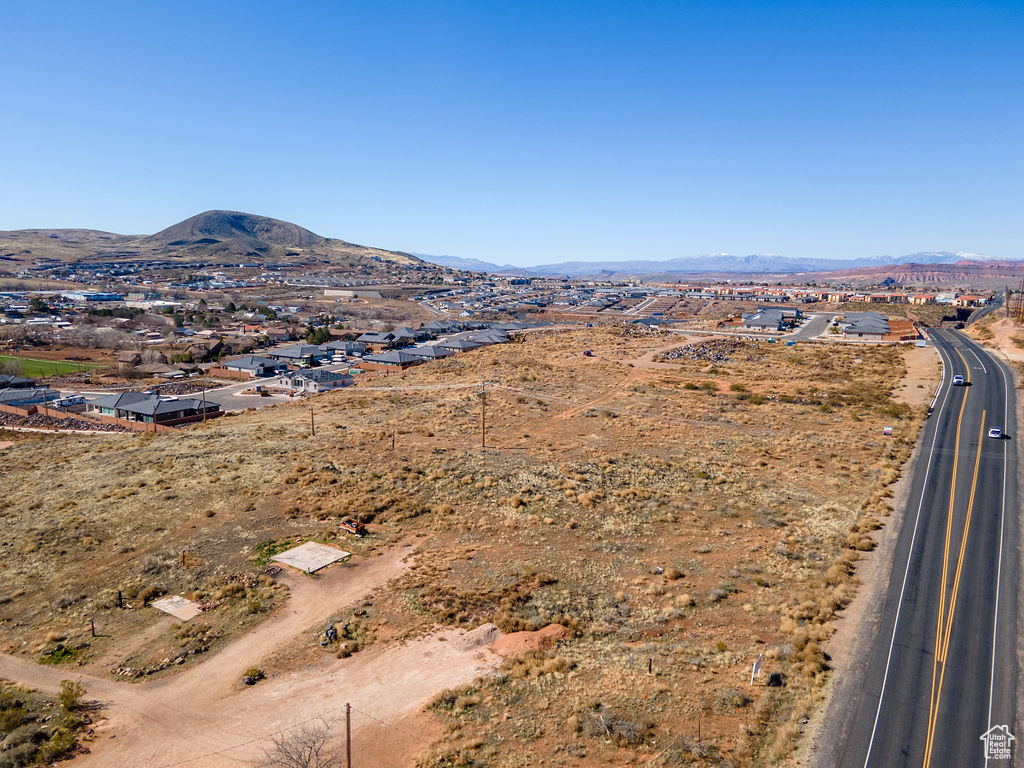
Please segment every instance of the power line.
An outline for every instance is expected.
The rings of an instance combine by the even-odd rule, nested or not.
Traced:
[[[328,709],[317,715],[291,725],[233,745],[199,755],[172,762],[161,764],[153,768],[171,768],[188,764],[206,758],[224,754],[249,745],[255,744],[285,733],[317,720],[324,720],[327,715],[342,711],[348,706],[353,711],[381,725],[427,745],[432,742],[414,733],[387,722],[350,704],[346,704]]]

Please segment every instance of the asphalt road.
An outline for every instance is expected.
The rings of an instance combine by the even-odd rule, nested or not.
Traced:
[[[943,360],[944,375],[922,438],[923,442],[894,554],[892,573],[868,654],[854,665],[854,674],[862,675],[858,698],[835,741],[837,753],[827,763],[847,768],[915,766],[1009,766],[1013,759],[986,759],[986,744],[980,736],[1005,724],[1012,734],[1015,721],[1018,540],[1015,395],[1010,374],[1002,363],[958,332],[942,330],[930,334]],[[1008,437],[1000,440],[986,437],[990,426],[1000,426]],[[952,387],[953,374],[966,375],[970,386]]]
[[[799,341],[811,339],[819,336],[825,332],[829,324],[836,315],[834,314],[822,314],[816,313],[811,315],[797,331],[791,334],[785,334],[776,336],[781,340],[788,341]]]

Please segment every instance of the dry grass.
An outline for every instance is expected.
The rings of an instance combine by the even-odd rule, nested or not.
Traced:
[[[158,636],[135,650],[131,666],[158,662],[171,646],[211,647],[262,618],[247,611],[255,595],[269,607],[281,598],[277,587],[256,583],[258,544],[288,538],[336,539],[338,518],[351,515],[369,524],[371,536],[344,544],[361,556],[413,532],[425,534],[415,570],[361,605],[352,642],[390,643],[439,623],[470,626],[490,620],[511,631],[561,622],[574,631],[557,649],[521,659],[434,709],[449,730],[422,758],[422,765],[564,765],[621,763],[631,753],[654,765],[775,763],[793,744],[794,727],[829,668],[820,646],[852,593],[853,565],[888,512],[888,491],[913,444],[922,414],[890,399],[904,369],[900,350],[886,347],[753,346],[736,361],[631,366],[630,362],[673,341],[667,337],[625,338],[618,329],[596,328],[567,333],[530,334],[527,343],[475,351],[311,400],[230,417],[171,436],[140,435],[122,443],[24,437],[0,452],[0,512],[6,532],[0,593],[11,597],[0,635],[8,649],[46,650],[46,632],[61,630],[73,648],[91,615],[112,634],[79,651],[86,662],[137,636],[156,619],[151,610],[117,610],[112,594],[157,588],[224,602],[197,637]],[[763,651],[768,671],[787,675],[786,688],[745,687],[751,662]],[[422,388],[487,381],[487,451],[479,449],[480,399],[473,388]],[[308,436],[309,404],[316,408],[317,436]],[[199,564],[181,568],[180,551],[193,553]],[[895,437],[882,438],[882,424],[896,424]],[[324,653],[311,634],[306,654]],[[66,608],[49,607],[61,594],[69,596]]]

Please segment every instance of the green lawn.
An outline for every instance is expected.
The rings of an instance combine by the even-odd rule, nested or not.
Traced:
[[[19,370],[13,371],[19,375],[34,378],[59,375],[102,367],[96,364],[76,362],[40,359],[20,356],[0,355],[0,367],[9,361],[16,361],[20,366]]]

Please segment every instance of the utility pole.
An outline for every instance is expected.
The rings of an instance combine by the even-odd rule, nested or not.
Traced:
[[[206,405],[205,390],[206,388],[204,380],[202,391],[202,396],[203,418],[202,420],[204,424],[206,421]]]
[[[311,436],[315,437],[315,431],[314,410],[311,405],[310,410]]]
[[[346,768],[351,768],[351,707],[349,703],[346,703]]]
[[[392,452],[394,452],[396,447],[396,437],[397,427],[393,426],[392,432],[391,447]]]

